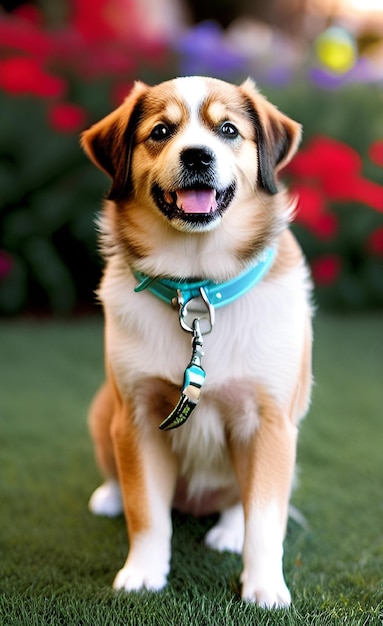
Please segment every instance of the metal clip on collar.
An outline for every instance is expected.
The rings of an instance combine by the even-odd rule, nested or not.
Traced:
[[[214,307],[210,302],[208,295],[204,287],[200,287],[198,295],[192,297],[185,301],[181,290],[177,288],[177,302],[179,309],[179,319],[181,327],[187,332],[192,333],[194,332],[194,322],[196,319],[200,322],[202,335],[210,333],[215,322],[215,311]]]
[[[176,428],[180,426],[187,420],[199,401],[202,387],[204,384],[206,375],[201,363],[203,354],[202,348],[203,346],[203,339],[199,324],[199,320],[195,319],[193,323],[192,354],[191,360],[184,373],[184,379],[180,397],[178,404],[166,419],[158,426],[162,430],[168,430]]]

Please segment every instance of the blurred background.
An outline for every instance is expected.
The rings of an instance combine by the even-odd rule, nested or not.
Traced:
[[[293,193],[299,194],[299,210],[293,227],[309,260],[316,286],[316,302],[321,308],[349,311],[383,308],[383,0],[129,0],[7,0],[0,3],[0,315],[72,315],[96,310],[94,293],[103,265],[98,253],[94,220],[110,181],[87,161],[79,146],[79,132],[120,104],[137,77],[151,84],[182,74],[207,74],[238,83],[250,74],[271,102],[305,126],[302,149],[283,174]]]

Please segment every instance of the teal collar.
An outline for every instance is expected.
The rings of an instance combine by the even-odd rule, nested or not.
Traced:
[[[135,270],[134,275],[139,282],[133,291],[138,292],[148,289],[153,294],[165,302],[172,305],[178,300],[181,291],[183,301],[187,302],[199,296],[201,292],[201,288],[205,291],[209,303],[215,308],[219,308],[235,301],[258,283],[263,278],[270,268],[274,260],[276,252],[274,248],[267,248],[260,256],[255,264],[231,280],[219,284],[209,280],[196,281],[192,282],[186,281],[178,281],[161,278],[153,278]]]

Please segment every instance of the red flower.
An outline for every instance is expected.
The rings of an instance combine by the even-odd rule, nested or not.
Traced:
[[[155,63],[163,57],[165,46],[160,37],[147,32],[146,25],[143,20],[136,0],[72,0],[72,27],[61,40],[61,49],[65,44],[68,48],[69,58],[75,61],[77,70],[87,77],[95,77],[112,73],[124,75],[137,71],[138,59],[150,57],[151,62]]]
[[[379,211],[383,211],[383,187],[361,176],[362,160],[360,156],[352,147],[330,138],[320,136],[313,139],[305,149],[301,150],[288,167],[288,171],[299,180],[303,179],[316,189],[320,189],[328,200],[349,201],[361,202]]]
[[[72,23],[74,27],[88,42],[109,39],[112,35],[116,33],[108,18],[108,14],[112,9],[108,9],[108,0],[72,0],[72,10],[73,14]],[[113,0],[109,3],[114,4]]]
[[[87,115],[86,111],[78,105],[71,103],[59,103],[50,107],[48,114],[49,122],[53,129],[62,132],[77,132],[85,126]]]
[[[39,8],[31,4],[24,4],[13,10],[13,16],[17,16],[19,18],[37,26],[41,25],[43,22],[43,15]]]
[[[383,166],[383,140],[378,140],[371,145],[369,151],[369,156],[371,160],[379,165]]]
[[[122,83],[116,84],[112,90],[111,98],[112,104],[115,107],[119,106],[129,94],[133,86],[133,82],[128,83]]]
[[[142,11],[140,12],[138,5],[137,0],[72,0],[72,24],[77,31],[89,42],[96,42],[108,40],[112,41],[118,38],[125,41],[133,39],[137,41],[145,39],[145,24],[142,23]]]
[[[0,52],[5,51],[6,55],[25,54],[42,62],[54,62],[86,78],[108,76],[112,73],[126,76],[129,73],[135,72],[140,59],[149,59],[154,64],[162,60],[166,46],[161,36],[148,30],[142,16],[142,8],[138,7],[136,0],[70,0],[70,22],[52,32],[44,28],[43,14],[29,5],[25,5],[10,15],[0,14]],[[24,93],[19,87],[15,87],[14,82],[7,77],[5,88],[12,93]]]
[[[339,277],[341,270],[341,258],[334,254],[326,254],[312,260],[311,265],[312,274],[315,282],[319,285],[328,286],[334,283]]]
[[[316,232],[319,237],[325,240],[333,238],[337,234],[338,230],[339,219],[335,214],[329,213],[325,213],[320,216],[316,224]]]
[[[10,255],[4,250],[0,250],[0,279],[4,278],[11,272],[13,265],[13,261],[11,255]]]
[[[314,186],[311,187],[303,184],[295,184],[294,189],[298,197],[297,221],[313,232],[322,239],[330,239],[338,232],[338,217],[327,210],[326,201],[321,191]]]
[[[380,227],[373,232],[369,237],[367,244],[369,250],[374,254],[383,257],[383,227]]]
[[[29,94],[42,97],[47,97],[62,96],[66,89],[66,82],[62,79],[46,72],[41,65],[36,59],[24,57],[13,57],[0,61],[0,87],[14,95],[25,94]]]
[[[15,14],[8,16],[0,15],[0,44],[2,48],[8,48],[13,51],[23,52],[42,59],[47,59],[53,52],[55,44],[55,40],[48,34],[42,30],[38,23],[34,23],[29,19],[25,19],[25,17],[19,17],[15,11]],[[20,7],[19,11],[23,10]]]

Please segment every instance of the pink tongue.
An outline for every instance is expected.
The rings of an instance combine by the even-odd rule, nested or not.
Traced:
[[[212,190],[201,190],[197,191],[193,190],[179,190],[176,192],[177,198],[176,202],[178,207],[186,213],[209,213],[214,211],[217,207],[217,203],[215,197],[215,190],[211,189]]]

